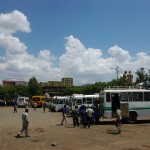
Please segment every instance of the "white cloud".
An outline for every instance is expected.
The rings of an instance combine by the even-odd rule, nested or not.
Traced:
[[[12,37],[14,36],[8,35],[0,34],[0,46],[4,48],[5,48],[6,52],[9,53],[13,55],[14,54],[18,54],[25,53],[27,48],[25,44],[20,41],[17,37]]]
[[[13,33],[18,32],[16,31],[29,32],[31,31],[30,27],[30,23],[28,21],[26,16],[22,13],[16,10],[13,10],[15,11],[5,14],[1,13],[0,16],[0,47],[3,47],[6,51],[6,53],[14,55],[14,54],[18,54],[25,53],[27,49],[26,45],[22,42],[16,37],[13,36]]]
[[[72,36],[66,37],[67,41],[65,46],[66,50],[66,53],[61,56],[60,59],[60,64],[61,70],[64,76],[71,76],[75,79],[75,83],[81,84],[86,83],[93,83],[97,81],[109,81],[117,77],[116,72],[116,66],[120,67],[119,68],[119,77],[120,75],[121,77],[125,70],[129,71],[133,71],[131,72],[134,73],[143,65],[145,66],[145,70],[150,65],[149,58],[150,60],[150,56],[146,55],[145,53],[141,53],[137,54],[137,58],[135,60],[130,56],[129,51],[125,50],[124,50],[116,45],[108,49],[108,52],[111,56],[107,58],[103,57],[103,53],[102,50],[98,49],[91,48],[87,48],[81,43],[79,39],[75,38],[71,35]]]
[[[15,11],[5,14],[1,13],[0,16],[0,33],[7,34],[11,34],[16,32],[17,31],[27,32],[31,32],[30,25],[29,21],[28,21],[26,16],[22,13],[20,11],[14,10]]]
[[[40,50],[39,55],[38,54],[39,59],[47,60],[48,61],[55,60],[55,57],[52,55],[51,54],[50,50],[44,49],[45,50]]]
[[[60,63],[61,71],[63,72],[64,76],[71,76],[75,78],[76,80],[75,82],[83,84],[84,83],[89,83],[97,81],[111,80],[112,78],[110,75],[113,59],[109,58],[110,59],[105,59],[101,56],[103,56],[102,50],[98,49],[90,48],[85,48],[85,46],[81,43],[79,39],[75,38],[71,35],[72,36],[67,37],[67,42],[65,47],[66,49],[66,53],[60,57]]]
[[[149,69],[150,63],[150,56],[143,52],[136,54],[134,60],[130,55],[129,51],[123,49],[119,46],[115,45],[109,48],[108,51],[109,56],[106,58],[102,50],[98,48],[85,47],[83,43],[77,38],[71,35],[67,37],[65,37],[66,41],[65,48],[65,53],[58,58],[56,58],[52,55],[50,50],[44,49],[39,51],[37,57],[28,53],[28,48],[18,37],[14,37],[13,33],[20,31],[25,32],[31,32],[30,24],[25,15],[18,11],[14,11],[7,14],[0,14],[0,48],[4,48],[2,49],[5,50],[5,54],[2,56],[0,56],[0,79],[1,81],[7,78],[13,78],[29,80],[34,75],[39,82],[44,81],[46,82],[50,80],[58,80],[60,81],[62,77],[74,77],[74,85],[81,85],[81,84],[109,81],[116,78],[116,72],[115,67],[119,65],[119,76],[123,74],[125,70],[131,70],[133,74],[141,67],[144,67],[145,69]]]
[[[119,61],[129,61],[131,58],[131,56],[130,56],[128,51],[124,50],[116,45],[108,49],[108,53],[114,58]]]
[[[51,79],[55,79],[59,77],[60,73],[60,69],[52,67],[54,66],[53,60],[54,62],[55,58],[54,57],[49,50],[45,50],[45,49],[40,51],[37,58],[35,56],[28,54],[27,50],[27,46],[22,42],[20,41],[18,37],[14,37],[13,34],[14,33],[18,31],[26,32],[30,32],[31,31],[30,27],[30,23],[28,21],[26,16],[20,12],[16,10],[7,14],[0,14],[0,47],[2,47],[5,51],[4,57],[0,56],[0,73],[1,71],[0,79],[1,81],[7,78],[21,78],[28,79],[32,77],[32,76],[36,76],[40,81],[47,81]]]

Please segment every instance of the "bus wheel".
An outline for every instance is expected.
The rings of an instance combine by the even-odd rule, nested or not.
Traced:
[[[127,122],[131,124],[136,122],[137,118],[137,114],[134,112],[129,112],[129,117],[127,118]]]

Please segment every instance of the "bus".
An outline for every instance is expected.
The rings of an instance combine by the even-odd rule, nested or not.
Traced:
[[[114,118],[116,115],[116,111],[118,106],[121,110],[122,114],[122,118],[127,120],[126,121],[129,123],[135,123],[137,119],[137,117],[150,117],[150,90],[145,89],[141,89],[130,87],[107,87],[109,88],[105,88],[102,92],[101,90],[99,94],[100,102],[101,117],[108,118]]]
[[[54,96],[52,100],[52,104],[54,109],[56,110],[53,110],[57,112],[62,110],[60,109],[64,107],[65,104],[69,111],[70,109],[70,100],[69,96]]]
[[[76,108],[75,107],[75,106],[78,107],[78,110],[82,104],[83,105],[87,107],[87,106],[92,107],[94,106],[92,105],[97,103],[99,106],[99,95],[97,94],[90,95],[78,94],[73,94],[72,98],[71,96],[72,101],[71,99],[72,103],[72,109]]]
[[[33,107],[34,107],[35,102],[37,107],[42,107],[43,105],[46,101],[46,97],[44,96],[32,96],[31,105]]]
[[[17,100],[17,106],[20,107],[25,107],[29,105],[30,101],[28,97],[18,97]]]

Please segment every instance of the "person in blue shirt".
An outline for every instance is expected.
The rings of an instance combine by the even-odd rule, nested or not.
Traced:
[[[65,104],[63,108],[61,108],[62,115],[62,119],[61,124],[62,126],[65,120],[66,125],[68,125],[67,120],[66,114],[68,110],[66,106]]]
[[[87,119],[86,112],[86,106],[85,105],[81,105],[79,109],[79,110],[80,115],[81,119],[82,126],[83,124],[85,128],[86,126],[86,117]]]

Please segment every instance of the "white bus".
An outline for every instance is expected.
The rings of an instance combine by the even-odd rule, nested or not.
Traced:
[[[17,99],[17,103],[18,107],[25,107],[29,105],[30,101],[28,97],[18,97]]]
[[[116,110],[119,106],[122,112],[122,117],[126,119],[128,122],[129,123],[135,123],[137,119],[137,117],[150,117],[150,90],[133,88],[129,87],[109,87],[100,92],[99,95],[100,99],[100,103],[101,117],[108,118],[114,118],[115,116]]]
[[[57,112],[62,110],[60,109],[64,107],[65,104],[67,108],[70,109],[69,107],[70,105],[70,100],[68,96],[54,96],[52,99],[52,104],[55,109],[56,113]]]
[[[79,109],[81,105],[83,105],[87,107],[87,106],[91,106],[89,107],[93,106],[94,103],[97,102],[99,103],[99,95],[97,94],[90,95],[78,94],[73,94],[72,98],[71,96],[72,105],[72,109],[75,108],[76,105],[78,108]]]

